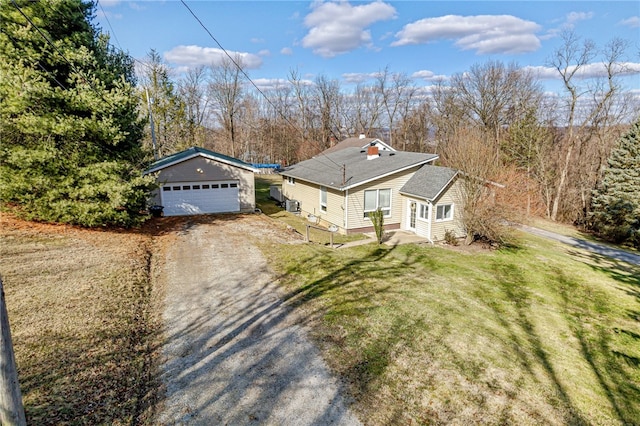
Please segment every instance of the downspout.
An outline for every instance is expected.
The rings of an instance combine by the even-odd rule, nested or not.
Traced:
[[[348,205],[349,191],[347,188],[345,191],[344,207],[345,205],[344,212],[344,219],[343,221],[344,225],[345,233],[348,234]]]

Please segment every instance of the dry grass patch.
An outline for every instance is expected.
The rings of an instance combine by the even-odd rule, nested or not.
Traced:
[[[4,215],[1,222],[0,243],[0,272],[3,278],[25,410],[29,424],[142,424],[150,422],[158,384],[155,380],[155,358],[159,338],[158,293],[152,282],[152,239],[148,236],[128,232],[90,231],[64,226],[45,225],[18,221]]]
[[[309,244],[292,250],[269,250],[270,261],[281,274],[291,302],[302,311],[321,319],[313,330],[329,364],[346,380],[358,413],[366,424],[563,424],[585,425],[640,424],[640,291],[640,268],[617,264],[579,252],[568,254],[553,243],[523,235],[523,248],[467,254],[435,247],[407,245],[393,248],[369,246],[333,251]]]

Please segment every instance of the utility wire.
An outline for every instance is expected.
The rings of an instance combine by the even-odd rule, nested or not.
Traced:
[[[111,30],[111,33],[115,39],[120,51],[123,52],[122,46],[121,45],[110,22],[106,13],[101,4],[99,0],[96,0],[96,2],[102,12],[103,15],[108,25]]]
[[[60,82],[52,72],[47,69],[38,61],[36,61],[36,64],[45,72],[64,90],[68,90],[66,86]],[[0,28],[0,32],[4,33],[7,36],[13,41],[15,47],[19,46],[19,45],[18,41],[2,28]]]
[[[11,0],[14,6],[19,12],[38,32],[45,40],[49,44],[54,48],[54,49],[80,77],[80,78],[94,90],[102,95],[102,93],[93,86],[64,54],[64,53],[60,51],[53,41],[49,39],[37,25],[33,22],[29,16],[25,14],[15,0]]]
[[[253,81],[249,76],[237,62],[213,35],[200,19],[186,3],[185,0],[181,0],[181,2],[187,9],[212,39],[232,62],[236,67],[260,94],[278,113],[283,119],[300,133],[305,140],[304,134],[300,128],[289,120],[280,110],[264,93]],[[342,171],[344,166],[337,163],[332,159],[321,152],[319,153],[325,157]],[[312,142],[312,143],[316,148],[321,149],[318,145]]]

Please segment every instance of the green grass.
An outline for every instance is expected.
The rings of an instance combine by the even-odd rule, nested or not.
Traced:
[[[158,386],[154,359],[160,325],[157,315],[156,294],[150,279],[152,268],[150,238],[132,233],[83,231],[72,228],[23,223],[18,228],[4,221],[0,235],[0,272],[3,278],[19,377],[28,424],[150,424]]]
[[[306,236],[308,221],[302,217],[286,211],[282,208],[278,206],[274,200],[270,198],[269,191],[270,184],[281,184],[282,180],[281,176],[276,174],[272,175],[264,174],[266,175],[256,175],[255,181],[256,189],[256,205],[264,214],[293,228],[303,236]],[[311,242],[321,245],[328,245],[330,242],[330,236],[329,232],[311,228],[309,230],[309,238]],[[342,235],[334,233],[333,240],[334,244],[340,244],[365,238],[362,234]]]
[[[640,269],[576,251],[567,252],[563,246],[523,234],[521,248],[468,254],[436,247],[408,245],[393,248],[370,245],[334,251],[314,245],[299,246],[294,250],[267,250],[272,263],[280,274],[290,302],[311,317],[320,318],[314,330],[328,363],[344,378],[356,402],[355,407],[367,424],[564,424],[583,425],[640,424]]]

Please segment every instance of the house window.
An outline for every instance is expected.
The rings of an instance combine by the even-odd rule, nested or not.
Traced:
[[[443,205],[438,205],[436,209],[436,221],[445,221],[452,220],[453,218],[453,204],[447,204]]]
[[[383,211],[385,217],[389,217],[391,212],[391,189],[379,189],[375,190],[366,190],[364,193],[364,216],[368,218],[370,213],[380,209]]]
[[[429,220],[429,208],[427,204],[424,204],[420,203],[419,206],[418,217],[423,220]]]
[[[291,185],[295,185],[295,178],[288,176],[287,177],[287,183]]]
[[[327,211],[327,192],[326,187],[322,186],[320,186],[320,211],[325,212]]]

